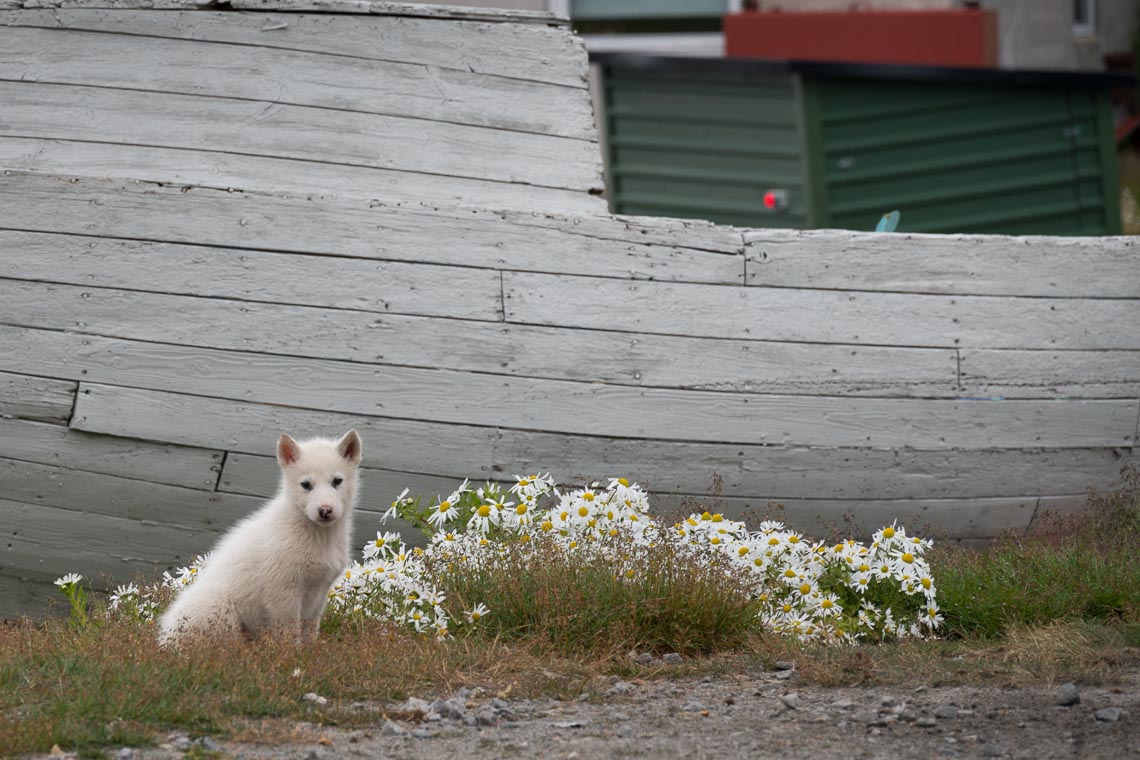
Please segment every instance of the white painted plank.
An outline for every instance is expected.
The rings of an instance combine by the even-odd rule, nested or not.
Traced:
[[[562,25],[566,17],[550,12],[492,8],[470,8],[451,5],[385,2],[377,0],[226,0],[225,5],[235,11],[310,13],[365,14],[419,17],[434,19]],[[69,9],[138,9],[161,10],[215,8],[218,4],[216,0],[19,0],[17,7]]]
[[[449,475],[461,473],[489,473],[496,431],[478,428],[342,414],[98,385],[82,385],[80,391],[80,411],[73,421],[73,427],[92,432],[192,445],[191,441],[208,440],[231,451],[274,455],[276,438],[284,431],[298,437],[339,435],[355,427],[364,439],[366,464],[388,469]]]
[[[1057,299],[852,292],[587,279],[569,276],[508,272],[503,276],[507,319],[513,322],[697,336],[884,345],[1005,348],[1102,349],[1140,349],[1140,308],[1130,300]]]
[[[365,197],[281,196],[115,180],[80,179],[13,172],[0,174],[0,205],[8,211],[7,219],[20,219],[18,229],[245,248],[430,263],[648,279],[740,283],[743,278],[743,256],[632,241],[640,232],[612,219],[422,206],[388,206]],[[0,154],[8,141],[0,140]]]
[[[0,418],[17,418],[52,423],[66,423],[70,418],[76,390],[76,383],[72,382],[6,372],[0,372]]]
[[[749,285],[781,287],[975,295],[1110,298],[1140,298],[1140,243],[1129,237],[1068,238],[1037,236],[882,234],[829,230],[746,230]]]
[[[218,530],[261,504],[261,500],[235,495],[179,487],[15,460],[0,459],[0,482],[4,482],[4,496],[15,501],[177,526],[198,530]]]
[[[351,57],[230,44],[117,35],[73,30],[24,28],[0,25],[0,79],[59,84],[87,85],[157,92],[215,96],[415,118],[596,141],[592,110],[586,90],[409,63],[365,60]]]
[[[0,418],[0,458],[19,460],[78,470],[82,470],[197,489],[213,489],[217,481],[222,461],[222,452],[203,448],[185,447],[91,434],[61,426],[28,421]]]
[[[1029,351],[962,349],[961,354],[961,379],[964,396],[999,396],[1007,398],[1032,397],[1133,398],[1140,396],[1140,351]]]
[[[273,157],[441,175],[586,191],[603,189],[598,144],[588,141],[405,118],[252,101],[62,85],[44,85],[28,82],[0,82],[0,101],[5,102],[5,118],[0,124],[0,136],[34,136],[42,138],[104,142]]]
[[[0,141],[0,167],[62,176],[76,185],[70,189],[80,194],[89,187],[112,188],[115,180],[139,180],[173,186],[176,192],[191,193],[189,188],[202,187],[226,190],[229,203],[238,191],[288,194],[298,199],[327,201],[337,198],[353,198],[363,208],[408,204],[478,203],[490,209],[509,208],[535,212],[553,209],[573,213],[605,213],[605,201],[599,197],[572,190],[527,186],[443,176],[203,151],[190,151],[122,145],[9,137]],[[16,180],[0,175],[6,184],[17,181],[30,192],[49,181],[23,175]],[[198,205],[196,200],[187,203],[191,211]],[[736,269],[743,272],[742,255]],[[84,176],[111,179],[86,180]]]
[[[18,279],[230,298],[245,301],[299,304],[374,312],[414,313],[482,320],[499,320],[501,305],[501,276],[493,270],[366,260],[342,257],[291,255],[258,251],[5,231],[0,231],[0,276]]]
[[[937,539],[968,539],[991,538],[1007,531],[1024,533],[1031,521],[1038,499],[1034,496],[986,499],[913,499],[850,501],[811,499],[781,500],[780,509],[761,500],[724,497],[719,502],[703,499],[658,498],[657,502],[666,513],[687,513],[700,510],[697,505],[720,512],[730,519],[742,519],[754,525],[764,518],[778,519],[815,537],[827,539],[854,535],[866,539],[875,531],[897,520],[909,533]]]
[[[1132,446],[1139,403],[1133,400],[1067,401],[934,400],[787,396],[648,388],[529,378],[514,378],[436,369],[339,365],[328,379],[318,370],[290,373],[293,363],[289,358],[250,356],[234,371],[213,373],[217,383],[196,374],[181,382],[173,377],[169,383],[184,392],[349,414],[457,424],[627,438],[838,447],[903,446],[926,449],[960,448]]]
[[[217,533],[179,528],[104,515],[89,514],[4,498],[0,503],[0,520],[8,530],[6,543],[11,544],[0,556],[0,573],[36,581],[51,581],[69,572],[84,574],[84,585],[98,589],[109,589],[115,584],[134,580],[140,575],[153,580],[162,570],[187,564],[194,556],[207,550],[217,538]]]
[[[66,599],[54,584],[46,581],[31,581],[0,573],[0,620],[5,622],[25,619],[40,620],[45,618],[66,615]]]
[[[263,361],[231,352],[280,353],[290,357],[289,375],[320,374],[327,384],[342,384],[339,359],[361,365],[344,369],[360,379],[371,364],[433,367],[514,376],[614,383],[641,387],[667,387],[786,394],[957,398],[955,353],[951,350],[834,346],[670,337],[395,316],[380,320],[355,312],[251,306],[218,300],[16,283],[0,280],[0,298],[9,298],[17,322],[53,328],[42,330],[0,325],[0,370],[15,369],[50,377],[168,390],[167,377],[184,378],[184,366],[193,366],[195,378],[239,377],[246,366]],[[102,335],[123,335],[143,341],[111,339]]]
[[[333,54],[368,60],[398,62],[562,85],[582,91],[587,87],[587,57],[583,41],[561,29],[511,24],[491,24],[465,21],[443,22],[428,19],[329,15],[245,13],[229,11],[155,12],[136,10],[71,9],[64,13],[47,10],[15,10],[0,14],[0,24],[98,31],[126,35],[230,43],[267,48]]]
[[[1122,467],[1135,460],[1130,448],[1068,449],[1020,449],[928,450],[737,445],[668,441],[642,441],[503,430],[495,448],[496,466],[505,473],[552,469],[558,480],[595,479],[623,476],[640,482],[657,493],[706,494],[715,492],[765,501],[769,499],[819,498],[836,500],[910,498],[966,498],[1081,492],[1091,487],[1109,489],[1119,484]]]

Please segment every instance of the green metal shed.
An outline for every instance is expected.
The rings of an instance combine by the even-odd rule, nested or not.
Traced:
[[[909,66],[684,58],[622,54],[597,54],[604,85],[606,168],[611,208],[618,213],[696,218],[753,227],[873,229],[884,211],[901,210],[900,231],[1083,235],[1120,234],[1121,228],[1109,88],[1133,83],[1131,78],[1090,73],[960,69]]]

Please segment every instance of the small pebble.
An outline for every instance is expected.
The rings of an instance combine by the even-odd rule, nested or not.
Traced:
[[[916,726],[924,728],[929,728],[937,726],[937,721],[933,718],[927,717],[923,717],[918,719],[914,722]]]
[[[620,737],[624,738],[628,738],[632,736],[633,730],[631,726],[626,723],[618,728],[616,733]]]
[[[630,694],[634,689],[633,685],[625,681],[620,681],[620,680],[608,689],[606,693],[611,696],[621,696]]]
[[[302,700],[320,706],[328,705],[328,699],[313,692],[303,694]]]
[[[445,719],[461,720],[465,717],[466,709],[464,702],[453,697],[452,699],[438,700],[431,705],[431,709]]]
[[[431,737],[432,733],[428,729],[424,728],[417,728],[411,732],[411,736],[415,738],[422,739],[426,739]]]
[[[794,670],[785,670],[774,673],[774,677],[779,680],[792,680],[795,676]]]
[[[402,711],[413,712],[418,712],[426,714],[430,709],[430,703],[422,699],[414,697],[409,697],[402,707]]]
[[[122,747],[116,754],[116,760],[133,760],[135,753],[134,749],[129,747]]]
[[[182,752],[187,752],[193,747],[193,742],[185,735],[180,734],[171,738],[170,741],[171,747],[177,751]]]
[[[498,723],[499,715],[492,709],[488,708],[484,708],[479,710],[475,713],[474,718],[478,725],[492,726]]]
[[[1060,706],[1070,706],[1080,703],[1080,698],[1079,691],[1075,685],[1071,683],[1064,683],[1058,689],[1056,695],[1056,704]]]
[[[1115,722],[1119,720],[1123,712],[1121,708],[1117,707],[1109,707],[1098,710],[1093,714],[1098,722]]]
[[[790,710],[795,710],[799,708],[800,704],[800,699],[798,693],[792,692],[780,698],[781,703]]]
[[[795,666],[795,661],[776,661],[773,665],[774,669],[778,671],[787,671],[794,670]]]
[[[687,702],[681,706],[680,710],[684,712],[702,712],[707,708],[700,701],[692,700]]]
[[[652,665],[658,662],[657,658],[650,653],[646,652],[638,655],[635,661],[639,664],[644,665]]]
[[[960,711],[958,707],[954,705],[941,705],[933,710],[933,714],[935,718],[951,720],[958,717]]]
[[[849,710],[855,707],[855,703],[851,701],[847,700],[836,700],[831,703],[831,708],[838,710]]]
[[[381,728],[380,732],[382,736],[400,736],[406,733],[405,729],[397,723],[391,720],[385,720]]]
[[[204,736],[199,739],[198,742],[205,750],[217,752],[221,750],[220,746],[212,737]]]
[[[663,654],[662,661],[663,663],[669,665],[678,665],[682,663],[684,659],[682,655],[674,652]]]
[[[1001,746],[993,743],[989,743],[984,745],[981,751],[984,756],[989,757],[1003,757],[1007,751]]]
[[[885,696],[880,699],[879,705],[883,707],[892,707],[896,705],[897,701],[894,697],[890,696]]]

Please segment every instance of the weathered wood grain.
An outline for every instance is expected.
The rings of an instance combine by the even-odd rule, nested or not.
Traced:
[[[0,482],[4,482],[4,496],[14,501],[165,524],[198,530],[218,530],[261,504],[261,500],[243,496],[199,490],[15,460],[0,459]]]
[[[0,621],[15,621],[24,619],[39,620],[49,617],[66,616],[66,600],[54,584],[46,581],[31,581],[0,573]]]
[[[605,200],[579,191],[510,184],[425,174],[213,152],[11,137],[0,140],[0,167],[62,176],[77,194],[93,186],[113,196],[112,183],[138,179],[155,184],[152,191],[168,184],[185,195],[200,187],[226,190],[227,199],[215,199],[215,204],[230,203],[238,192],[284,193],[298,199],[327,201],[333,198],[353,198],[366,208],[412,204],[478,203],[490,209],[509,208],[536,212],[557,209],[563,212],[604,213]],[[45,182],[54,188],[61,180],[45,180],[25,175],[19,180],[30,192]],[[335,218],[321,228],[332,229],[340,221]],[[199,204],[196,198],[187,203],[190,212]],[[742,256],[736,269],[743,271]],[[55,202],[66,205],[72,202],[62,199]],[[11,182],[4,173],[0,180]],[[149,227],[139,220],[144,232]],[[278,209],[288,215],[291,209]]]
[[[336,54],[370,60],[393,61],[557,84],[585,90],[588,64],[582,40],[554,27],[397,17],[318,14],[243,13],[213,10],[152,12],[147,10],[74,8],[62,13],[49,10],[15,10],[0,15],[0,24],[77,29],[166,38],[235,43],[260,47]]]
[[[195,381],[183,391],[220,396],[236,385],[242,389],[226,395],[256,402],[350,414],[467,425],[644,439],[845,447],[905,446],[926,449],[961,448],[1132,446],[1139,404],[1134,400],[1062,401],[931,400],[786,396],[647,388],[528,378],[510,378],[437,369],[341,366],[337,384],[324,384],[320,373],[304,373],[298,386],[289,382],[290,360],[262,357],[247,359],[235,383],[224,375],[218,388]]]
[[[126,181],[70,178],[12,172],[0,174],[0,203],[8,212],[7,219],[20,219],[19,229],[243,248],[533,271],[573,272],[588,275],[645,279],[740,283],[743,278],[743,256],[636,241],[647,228],[614,219],[421,206],[388,206],[365,197],[282,196]],[[0,154],[8,141],[0,140]]]
[[[5,118],[0,124],[0,136],[34,136],[43,138],[93,141],[296,159],[315,162],[444,175],[583,191],[602,190],[598,144],[575,139],[439,122],[256,101],[66,85],[45,85],[29,82],[0,82],[0,101],[5,102]]]
[[[343,257],[296,255],[212,247],[190,246],[48,234],[0,231],[0,276],[21,279],[237,299],[245,301],[287,303],[384,313],[427,314],[483,320],[498,320],[501,313],[501,284],[498,272],[486,269],[375,261]]]
[[[760,286],[972,295],[1110,298],[1140,298],[1140,243],[1129,237],[1088,238],[1020,237],[985,235],[870,234],[835,230],[748,230],[743,233],[747,242],[748,284]]]
[[[84,85],[192,95],[207,95],[423,119],[596,141],[591,104],[586,90],[396,61],[378,61],[335,55],[218,43],[120,35],[72,30],[4,26],[0,20],[0,79],[56,84]]]
[[[781,288],[739,287],[678,283],[625,282],[517,272],[504,273],[504,288],[507,320],[513,322],[697,336],[886,345],[1001,348],[1140,349],[1140,309],[1132,300],[1056,299],[823,291]]]
[[[479,428],[342,414],[106,386],[81,385],[79,403],[82,411],[73,419],[73,427],[93,432],[192,445],[189,441],[208,439],[230,451],[274,455],[276,438],[284,431],[303,437],[340,434],[355,427],[364,440],[370,465],[401,471],[432,473],[446,475],[489,472],[496,431]]]
[[[948,536],[958,539],[992,538],[1006,531],[1025,533],[1033,516],[1038,500],[1036,496],[982,499],[904,499],[848,501],[813,499],[786,499],[779,502],[781,509],[762,500],[726,497],[716,500],[705,497],[684,499],[673,496],[656,499],[663,514],[687,514],[691,511],[699,511],[697,505],[720,512],[730,519],[743,519],[754,524],[763,519],[776,519],[814,536],[826,537],[836,532],[844,536],[855,536],[865,539],[876,530],[897,520],[909,533],[938,538]]]
[[[928,450],[736,445],[667,441],[644,441],[503,430],[495,448],[496,469],[509,473],[550,469],[558,480],[568,481],[623,476],[638,481],[656,493],[705,494],[714,493],[760,499],[820,498],[842,500],[862,499],[995,497],[1086,491],[1090,486],[1105,490],[1119,485],[1121,468],[1136,459],[1129,448]]]
[[[0,418],[6,417],[66,424],[70,418],[76,391],[76,383],[10,372],[0,372]]]
[[[1007,398],[1052,396],[1059,397],[1137,398],[1140,394],[1140,351],[1029,351],[973,349],[961,350],[961,371],[962,395],[975,396],[999,396]]]
[[[61,426],[28,421],[0,418],[0,458],[20,460],[70,469],[81,470],[190,488],[212,490],[217,482],[223,458],[220,451],[91,434]]]
[[[6,544],[10,544],[0,556],[0,574],[48,583],[70,571],[83,574],[85,586],[106,590],[115,584],[133,580],[140,574],[154,578],[166,569],[187,564],[198,554],[208,550],[217,537],[217,533],[191,530],[105,515],[85,513],[3,498],[0,502],[0,520],[7,528]]]
[[[21,315],[16,321],[53,328],[44,330],[0,325],[0,370],[12,368],[50,377],[168,390],[171,376],[180,383],[191,382],[183,369],[189,365],[203,382],[240,375],[246,365],[269,361],[236,354],[232,351],[285,354],[291,358],[287,374],[303,385],[307,375],[325,377],[325,384],[339,384],[351,377],[368,378],[368,364],[434,367],[513,376],[551,378],[652,387],[672,387],[761,393],[856,396],[956,397],[956,356],[952,350],[835,346],[685,338],[393,316],[380,320],[355,312],[249,306],[216,300],[14,283],[0,279],[0,298],[9,298]],[[102,335],[123,335],[144,341],[126,341]],[[132,304],[125,320],[121,303]],[[361,365],[342,368],[340,359]]]

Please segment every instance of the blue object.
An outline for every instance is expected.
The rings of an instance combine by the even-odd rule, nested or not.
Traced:
[[[883,215],[875,228],[875,232],[892,232],[896,230],[901,217],[901,213],[897,209]]]

